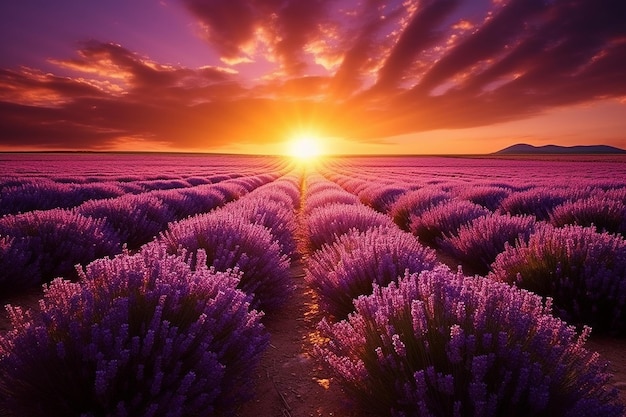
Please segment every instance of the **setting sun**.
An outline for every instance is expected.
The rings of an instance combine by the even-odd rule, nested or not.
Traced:
[[[313,159],[319,157],[322,152],[322,148],[320,139],[314,135],[306,134],[302,134],[293,137],[288,144],[288,154],[293,157],[301,159]]]

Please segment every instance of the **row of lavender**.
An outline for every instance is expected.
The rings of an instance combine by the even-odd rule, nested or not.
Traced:
[[[78,282],[56,279],[47,287],[39,309],[25,312],[18,307],[9,307],[13,328],[0,339],[0,414],[9,416],[128,415],[161,416],[231,415],[252,393],[251,376],[261,353],[268,345],[268,338],[261,321],[265,313],[277,312],[290,293],[289,258],[294,256],[295,209],[299,203],[299,177],[292,174],[260,187],[242,198],[214,211],[171,223],[167,230],[132,254],[128,252],[94,261],[80,271]]]
[[[412,228],[407,212],[417,204],[420,211],[433,205],[451,200],[467,201],[495,213],[504,214],[534,216],[537,220],[550,222],[557,227],[574,223],[583,226],[595,225],[598,230],[622,234],[626,232],[625,212],[626,196],[626,164],[611,164],[603,170],[593,164],[559,165],[536,161],[531,166],[519,165],[521,161],[506,161],[511,167],[491,161],[466,166],[458,161],[468,161],[455,158],[441,158],[448,161],[454,168],[448,167],[448,173],[439,166],[417,169],[404,166],[406,170],[400,175],[387,168],[365,167],[354,164],[350,165],[330,163],[323,167],[323,172],[331,179],[378,211],[391,214],[399,225],[406,230]],[[480,211],[464,208],[470,217],[477,215]],[[417,165],[425,161],[420,158],[411,160]],[[580,169],[591,171],[586,173]]]
[[[55,208],[71,208],[88,201],[118,197],[130,194],[141,194],[149,191],[178,189],[183,195],[194,196],[193,187],[221,182],[229,179],[242,178],[245,183],[245,177],[287,171],[291,169],[286,161],[267,158],[258,158],[254,164],[246,158],[207,157],[200,159],[205,165],[194,166],[191,162],[193,158],[180,159],[172,157],[155,157],[151,159],[133,158],[121,166],[125,171],[117,173],[107,172],[125,159],[118,158],[102,160],[102,156],[93,161],[75,156],[66,159],[46,160],[51,166],[45,165],[43,173],[41,165],[38,171],[29,170],[27,175],[18,175],[21,170],[16,160],[11,160],[1,167],[5,169],[14,169],[10,175],[0,175],[0,215],[23,213],[34,210],[45,210]],[[128,171],[139,168],[144,172],[132,176]],[[95,172],[87,170],[90,162],[94,163]],[[230,164],[220,167],[215,164],[220,161]],[[99,173],[103,166],[106,166],[107,174]],[[174,172],[167,172],[168,165]],[[157,165],[146,165],[147,161]],[[242,162],[250,163],[245,166]]]
[[[27,181],[45,179],[60,183],[87,183],[108,181],[127,182],[135,181],[201,179],[215,175],[229,175],[235,172],[252,173],[264,170],[268,171],[279,170],[292,163],[284,158],[259,156],[205,154],[176,154],[154,153],[149,154],[133,153],[32,153],[0,153],[0,185],[6,180]]]
[[[75,277],[74,264],[85,264],[95,259],[120,253],[123,247],[135,250],[152,239],[172,222],[201,213],[207,212],[239,198],[260,186],[268,183],[280,176],[282,172],[271,172],[262,174],[227,180],[221,182],[180,189],[160,190],[87,201],[71,209],[36,210],[21,214],[9,215],[0,218],[0,295],[41,284],[58,276]]]
[[[550,300],[544,305],[540,297],[483,277],[466,277],[437,263],[434,250],[421,245],[411,234],[401,231],[388,217],[362,205],[355,196],[319,176],[309,175],[307,183],[305,215],[311,253],[308,261],[306,278],[319,297],[322,311],[329,312],[318,327],[327,340],[317,347],[317,354],[337,379],[363,408],[378,415],[524,416],[529,415],[557,415],[620,416],[623,411],[614,389],[608,388],[609,376],[597,355],[586,350],[584,345],[588,329],[578,336],[574,329],[552,315]]]
[[[467,178],[479,177],[480,171],[468,171],[465,176],[445,183],[426,184],[427,178],[406,176],[403,182],[392,182],[381,173],[375,177],[367,177],[354,166],[354,175],[346,166],[341,169],[330,167],[327,176],[366,204],[387,215],[401,228],[414,234],[422,242],[451,257],[468,271],[521,287],[553,299],[555,313],[570,324],[592,326],[596,332],[622,335],[626,333],[626,183],[592,178],[571,187],[566,177],[550,179],[551,186],[535,186],[518,178],[512,183],[495,185]],[[533,182],[540,182],[536,173]]]

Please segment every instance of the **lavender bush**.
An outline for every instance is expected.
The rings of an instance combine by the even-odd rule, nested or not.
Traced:
[[[247,182],[246,189],[250,192],[264,185],[270,184],[283,174],[277,172],[269,172],[261,174],[253,175],[249,175],[242,178],[239,180]]]
[[[213,185],[203,185],[177,191],[184,196],[185,206],[183,210],[185,212],[184,216],[179,216],[179,220],[185,217],[208,212],[218,207],[222,206],[225,202],[224,195],[220,191],[213,189]]]
[[[511,192],[508,188],[492,185],[477,185],[471,184],[469,185],[464,185],[454,190],[456,196],[460,199],[469,201],[482,206],[491,211],[497,210],[502,200],[508,196]]]
[[[340,186],[334,183],[327,180],[319,174],[309,173],[306,177],[306,194],[307,198],[315,194],[320,193],[324,191],[330,190],[342,192],[346,192]]]
[[[286,175],[270,183],[257,188],[250,193],[250,198],[257,198],[268,199],[291,209],[295,209],[299,207],[301,198],[300,191],[300,186],[301,180],[300,176],[292,175]]]
[[[198,214],[206,213],[224,205],[227,201],[222,191],[214,188],[214,185],[209,184],[198,186],[188,189],[180,190],[179,193],[184,196],[188,204],[194,208],[187,208],[186,212],[188,216],[192,216]]]
[[[10,237],[4,237],[0,236],[0,300],[4,296],[30,287],[34,287],[40,284],[42,280],[39,262],[37,254],[33,253],[28,241],[24,239],[18,239]]]
[[[356,312],[348,320],[331,325],[324,319],[318,327],[329,340],[317,349],[317,353],[338,381],[365,409],[378,415],[417,416],[621,416],[624,410],[617,400],[617,391],[608,387],[609,377],[598,355],[585,349],[584,344],[588,331],[578,336],[573,328],[551,315],[549,306],[544,307],[540,297],[485,278],[467,278],[444,269],[409,275],[387,287],[375,287],[373,295],[355,300]]]
[[[191,185],[185,181],[180,180],[176,179],[156,179],[152,180],[148,180],[140,181],[137,183],[147,190],[167,190],[181,188],[185,188]]]
[[[94,199],[98,199],[113,198],[121,196],[125,193],[117,183],[108,181],[104,182],[88,183],[75,185],[79,194],[79,200],[82,202]]]
[[[181,220],[191,216],[208,212],[220,206],[224,205],[225,201],[222,193],[213,189],[209,186],[201,186],[182,189],[165,190],[150,192],[150,197],[155,197],[162,201],[167,208],[173,213],[174,220]]]
[[[22,185],[33,183],[33,179],[31,178],[19,176],[14,176],[2,175],[0,178],[0,190],[3,194],[7,192],[10,188],[15,187],[24,186]]]
[[[504,214],[519,215],[533,215],[539,220],[548,220],[551,210],[574,196],[564,189],[555,189],[544,187],[536,187],[527,190],[514,192],[501,201],[499,211]]]
[[[300,177],[290,176],[286,176],[267,186],[267,190],[277,191],[271,193],[267,192],[268,198],[281,202],[285,202],[289,206],[295,209],[299,208],[301,196],[300,191]]]
[[[417,216],[430,207],[447,200],[451,198],[448,193],[436,187],[427,187],[408,192],[399,197],[391,207],[389,213],[393,219],[394,223],[402,229],[406,231],[410,231],[410,221],[411,215]]]
[[[563,226],[569,224],[576,224],[582,226],[595,226],[598,231],[606,231],[612,233],[619,233],[623,236],[626,236],[626,204],[618,200],[594,197],[575,201],[570,201],[554,208],[550,215],[550,222],[556,226]]]
[[[188,416],[232,414],[239,403],[250,398],[252,372],[269,341],[260,322],[261,314],[250,310],[247,296],[234,288],[239,277],[198,266],[194,271],[180,258],[166,256],[154,248],[134,256],[124,255],[114,259],[97,261],[86,268],[80,284],[57,279],[46,289],[39,311],[24,312],[18,307],[9,307],[14,328],[0,338],[0,413],[5,416],[64,416]]]
[[[84,265],[96,259],[116,254],[122,250],[119,238],[106,224],[103,219],[93,219],[69,210],[56,209],[44,211],[34,211],[23,214],[4,217],[0,219],[0,237],[4,237],[0,256],[0,294],[33,286],[60,276],[72,279],[76,278],[75,265],[80,264]]]
[[[277,311],[287,299],[291,291],[289,264],[287,257],[281,253],[281,246],[273,237],[270,231],[261,225],[248,223],[235,213],[224,210],[219,210],[208,214],[196,216],[170,225],[169,229],[163,233],[155,244],[164,246],[169,253],[188,253],[193,258],[198,249],[203,249],[206,253],[207,264],[220,271],[238,268],[243,274],[239,286],[246,294],[253,295],[252,307],[267,313]]]
[[[226,202],[234,201],[239,198],[248,193],[248,190],[243,185],[229,181],[227,182],[222,182],[213,185],[213,189],[214,189],[222,193]]]
[[[352,175],[348,176],[334,174],[336,175],[325,175],[329,180],[337,184],[343,189],[348,192],[352,194],[357,195],[368,187],[372,185],[370,181],[366,181],[360,178],[356,178]]]
[[[69,184],[58,183],[45,179],[38,179],[36,182],[26,183],[16,186],[6,188],[2,190],[2,195],[0,199],[0,215],[24,213],[29,211],[38,210],[47,210],[57,208],[68,208],[73,207],[79,204],[83,201],[77,188]]]
[[[440,203],[425,210],[420,214],[411,214],[409,226],[411,232],[424,242],[431,245],[437,244],[438,239],[446,235],[454,234],[462,225],[482,216],[489,214],[490,212],[482,206],[463,200],[448,200]]]
[[[411,234],[399,231],[397,228],[377,227],[364,232],[356,230],[342,235],[334,242],[313,253],[308,262],[306,279],[310,286],[318,293],[321,308],[335,320],[345,319],[354,309],[353,302],[358,296],[371,294],[374,284],[383,286],[395,281],[407,271],[414,273],[433,268],[437,263],[435,252],[421,245]]]
[[[625,204],[626,204],[626,184],[621,184],[620,186],[616,185],[616,188],[612,188],[605,191],[604,195],[602,197],[616,200],[620,201]]]
[[[365,231],[373,227],[380,226],[392,227],[394,223],[386,216],[362,205],[358,205],[335,203],[323,206],[310,214],[307,220],[307,229],[311,250],[318,250],[325,244],[330,244],[340,236],[352,230]]]
[[[371,207],[375,210],[382,213],[387,213],[396,200],[407,191],[405,188],[391,185],[379,186],[381,185],[373,185],[375,186],[370,186],[359,193],[358,196],[362,203]]]
[[[491,214],[477,218],[466,224],[462,225],[454,235],[444,237],[439,242],[440,249],[460,261],[464,267],[469,267],[474,273],[486,274],[489,270],[497,255],[505,250],[505,244],[514,244],[517,239],[526,240],[534,230],[536,221],[532,216],[516,216]]]
[[[316,210],[330,204],[342,204],[357,205],[361,204],[356,196],[348,193],[343,190],[332,188],[310,193],[305,202],[305,213],[309,215]]]
[[[161,190],[153,191],[148,194],[152,197],[155,197],[163,203],[164,208],[166,208],[172,213],[172,221],[180,220],[190,216],[187,210],[195,208],[190,204],[190,199],[181,193],[179,189],[169,189],[167,190]],[[198,214],[197,212],[192,214]]]
[[[210,179],[206,178],[207,177],[191,176],[193,177],[188,177],[184,179],[193,187],[201,185],[209,184],[211,183]]]
[[[257,193],[254,197],[251,194],[249,197],[236,201],[233,206],[225,208],[232,212],[233,217],[239,217],[246,222],[261,225],[269,230],[274,240],[278,242],[281,248],[281,253],[289,257],[293,256],[296,250],[296,242],[294,237],[296,230],[295,214],[293,210],[269,198],[262,198],[263,196]]]
[[[150,241],[157,235],[166,228],[169,223],[175,220],[175,214],[163,201],[149,193],[145,193],[137,195],[127,195],[113,199],[88,201],[75,209],[80,213],[93,218],[105,218],[107,223],[118,233],[122,242],[126,243],[127,247],[133,250]]]
[[[546,226],[537,229],[529,238],[527,242],[522,241],[515,246],[508,246],[505,251],[497,256],[493,264],[491,277],[554,299],[555,312],[562,318],[572,324],[580,325],[584,324],[592,326],[596,332],[626,333],[626,242],[622,237],[598,232],[593,228],[577,226],[568,226],[561,228]]]
[[[300,189],[299,185],[300,181],[299,177],[291,176],[285,176],[269,184],[260,187],[251,192],[249,198],[270,200],[292,210],[299,208],[300,204]]]
[[[139,182],[118,182],[118,185],[121,190],[126,194],[139,194],[147,191],[146,188],[140,185]]]

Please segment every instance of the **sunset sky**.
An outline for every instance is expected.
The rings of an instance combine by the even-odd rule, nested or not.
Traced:
[[[0,151],[29,150],[148,150],[283,154],[291,137],[304,134],[320,138],[325,153],[487,153],[515,143],[575,145],[600,143],[626,148],[626,1],[620,0],[110,0],[27,0],[0,2]]]

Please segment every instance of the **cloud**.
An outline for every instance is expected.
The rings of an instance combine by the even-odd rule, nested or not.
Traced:
[[[424,2],[422,7],[418,8],[410,18],[410,22],[403,29],[397,41],[386,58],[384,64],[378,73],[378,85],[383,87],[396,85],[402,78],[421,51],[442,40],[443,34],[437,31],[442,21],[460,2],[456,0],[437,0],[428,2]]]
[[[207,41],[221,53],[223,62],[250,62],[249,56],[259,50],[280,63],[287,74],[298,74],[307,67],[302,58],[302,49],[315,37],[319,35],[324,20],[328,18],[327,6],[332,0],[309,0],[305,1],[295,0],[183,0],[184,4],[201,22]]]
[[[79,59],[55,61],[60,67],[76,71],[78,76],[62,78],[25,68],[18,71],[0,71],[0,98],[3,110],[0,114],[0,123],[3,127],[0,142],[9,145],[23,144],[54,148],[106,148],[112,146],[123,136],[166,143],[173,147],[189,148],[218,146],[227,143],[233,136],[226,133],[236,122],[237,112],[232,110],[232,101],[243,94],[244,90],[233,77],[232,72],[218,68],[207,67],[194,70],[157,64],[127,50],[119,45],[91,41],[78,51]],[[250,110],[242,105],[243,112]],[[220,132],[216,136],[210,132]]]
[[[626,96],[626,6],[622,0],[513,0],[482,3],[483,9],[468,0],[366,0],[358,2],[351,0],[183,0],[184,5],[202,28],[208,47],[216,49],[222,57],[216,65],[197,68],[161,63],[116,43],[91,40],[79,45],[74,57],[49,60],[58,69],[52,73],[30,68],[0,70],[0,145],[40,147],[54,149],[105,149],[117,147],[121,141],[137,140],[140,147],[151,142],[176,149],[215,149],[235,142],[260,144],[280,141],[292,130],[306,126],[328,135],[379,143],[381,138],[431,130],[475,127],[527,118],[560,107],[610,98],[621,100]]]

